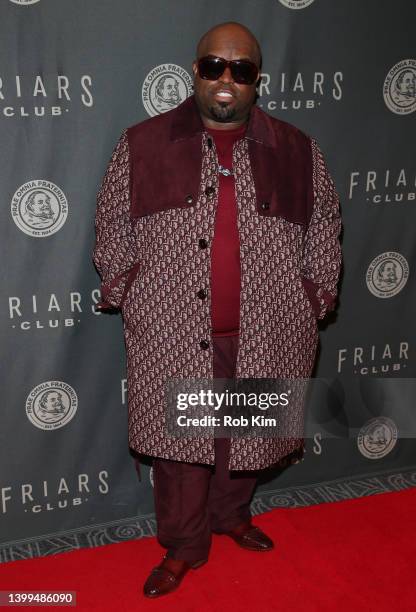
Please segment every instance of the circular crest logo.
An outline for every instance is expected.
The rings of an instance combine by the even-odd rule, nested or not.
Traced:
[[[398,432],[396,424],[390,419],[386,417],[378,417],[370,420],[361,428],[357,440],[357,444],[360,451],[364,456],[370,459],[379,459],[385,456],[392,451],[397,442]]]
[[[406,59],[395,64],[388,73],[384,82],[383,91],[384,100],[389,110],[397,114],[405,115],[416,111],[416,59]]]
[[[184,101],[193,92],[192,78],[186,70],[175,64],[161,64],[150,71],[143,82],[142,91],[142,98],[143,104],[147,112],[151,117],[168,111],[174,108]]]
[[[400,253],[394,252],[386,252],[377,256],[370,264],[367,271],[366,278],[367,286],[370,292],[377,297],[382,298],[389,298],[399,293],[405,285],[409,276],[409,266],[407,260]]]
[[[41,0],[9,0],[12,2],[19,5],[29,5],[34,4],[40,1]]]
[[[65,195],[59,187],[50,181],[42,180],[34,180],[21,185],[17,190],[14,195],[11,202],[11,211],[12,217],[18,228],[26,234],[34,237],[43,238],[53,234],[62,228],[67,218],[68,212],[68,203]]]
[[[314,0],[279,0],[280,3],[284,6],[291,9],[302,9],[308,6],[314,2]]]
[[[78,404],[77,394],[71,386],[66,383],[59,381],[48,381],[40,384],[33,389],[28,396],[26,402],[26,413],[28,418],[34,426],[40,429],[47,430],[54,430],[62,427],[72,420],[76,412]]]

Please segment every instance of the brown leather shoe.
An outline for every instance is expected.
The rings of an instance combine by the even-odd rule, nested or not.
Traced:
[[[271,551],[274,547],[274,543],[260,528],[250,523],[243,523],[231,530],[224,533],[233,539],[237,544],[243,548],[251,551],[262,552]]]
[[[151,598],[155,598],[163,595],[168,594],[178,588],[183,578],[190,569],[196,569],[205,563],[206,559],[197,561],[191,564],[186,561],[168,558],[164,557],[160,565],[154,568],[151,572],[144,585],[143,591],[145,596]]]

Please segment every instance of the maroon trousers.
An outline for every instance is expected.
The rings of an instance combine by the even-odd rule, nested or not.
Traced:
[[[215,439],[215,466],[188,463],[156,458],[153,460],[155,509],[157,522],[157,533],[160,544],[168,549],[168,557],[185,560],[189,562],[207,558],[209,553],[212,532],[225,532],[250,519],[250,503],[257,480],[257,472],[229,472],[228,465],[230,439]],[[213,338],[214,360],[214,378],[234,378],[238,343],[238,335]]]

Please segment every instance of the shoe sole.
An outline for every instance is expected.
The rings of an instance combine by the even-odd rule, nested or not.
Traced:
[[[227,536],[235,542],[240,548],[253,552],[269,552],[275,549],[275,548],[274,544],[270,546],[267,548],[258,548],[254,546],[252,547],[249,545],[245,545],[233,537],[234,536],[227,533],[223,533],[225,534],[218,534],[221,535],[225,535]]]
[[[207,563],[207,559],[203,559],[203,560],[198,561],[193,564],[190,564],[191,569],[197,569],[206,563]]]
[[[147,598],[152,599],[154,599],[168,595],[176,590],[180,585],[182,581],[182,577],[173,587],[173,588],[168,591],[164,593],[151,594],[143,591],[143,595]],[[190,564],[190,568],[195,570],[196,569],[200,567],[206,563],[208,559],[205,559],[198,561],[193,564]]]

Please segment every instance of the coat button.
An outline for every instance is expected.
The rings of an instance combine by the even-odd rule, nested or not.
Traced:
[[[203,238],[200,238],[199,241],[199,248],[203,249],[207,248],[208,244],[207,240]]]
[[[199,344],[200,344],[201,349],[206,350],[209,348],[209,342],[207,340],[203,339],[204,340],[201,340]]]
[[[193,196],[191,195],[187,195],[185,198],[186,203],[188,204],[192,204],[193,202]]]
[[[204,289],[200,289],[196,294],[198,298],[202,300],[206,298],[207,297],[207,293]]]
[[[207,145],[209,149],[212,149],[213,143],[212,144],[212,140],[209,136],[207,140]]]
[[[264,202],[261,204],[261,208],[264,210],[268,210],[270,207],[270,203],[268,202]]]
[[[214,194],[215,192],[215,188],[211,186],[208,186],[205,190],[205,195],[210,196]]]

